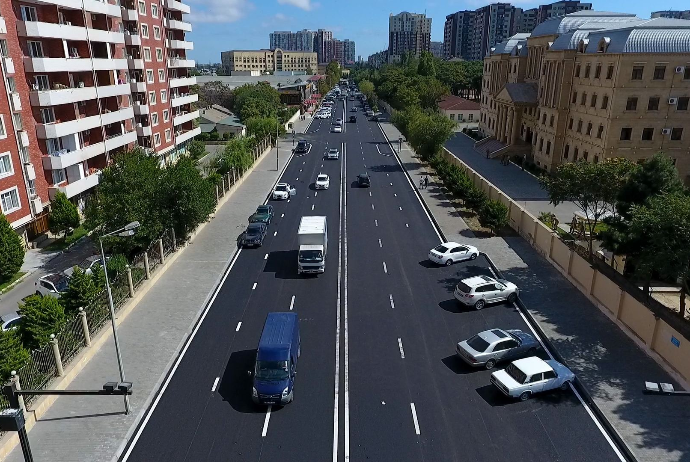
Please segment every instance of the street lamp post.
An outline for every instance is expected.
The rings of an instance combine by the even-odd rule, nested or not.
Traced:
[[[126,381],[122,360],[115,322],[114,304],[113,303],[111,288],[109,284],[109,281],[105,257],[102,240],[105,237],[117,234],[118,236],[127,237],[134,235],[135,231],[140,225],[138,221],[134,221],[119,229],[99,237],[102,260],[109,303],[109,307],[114,341],[121,383]],[[129,414],[129,405],[128,396],[124,395],[125,414]]]
[[[276,120],[276,171],[279,171],[279,150],[278,146],[279,128],[279,119],[277,115]]]
[[[295,145],[295,131],[293,128],[292,132],[293,148]]]

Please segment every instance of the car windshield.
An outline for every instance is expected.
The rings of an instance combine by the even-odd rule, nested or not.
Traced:
[[[283,185],[279,185],[276,187],[276,191],[282,192],[286,192],[288,190],[287,186]]]
[[[268,206],[258,206],[257,209],[256,213],[261,214],[269,214],[270,212],[270,210]]]
[[[505,370],[508,375],[515,380],[518,384],[524,384],[527,378],[525,373],[521,370],[512,362]]]
[[[307,250],[299,252],[299,262],[320,262],[323,258],[322,251],[318,250]]]
[[[289,378],[288,361],[257,361],[255,369],[255,378],[261,380],[285,380]]]
[[[317,177],[317,181],[327,181],[328,179],[328,177],[324,175],[321,175]]]
[[[473,349],[478,352],[485,352],[490,344],[479,336],[475,335],[467,341],[467,344]]]
[[[255,227],[251,226],[249,227],[248,227],[246,232],[248,236],[257,236],[259,235],[261,231],[261,227]]]
[[[436,247],[435,246],[434,250],[440,253],[447,253],[449,250],[449,248],[443,245],[440,245]]]
[[[83,270],[85,270],[91,267],[93,260],[87,259],[85,260],[83,260],[78,266]],[[100,263],[100,260],[97,260],[96,263]]]
[[[336,153],[338,152],[337,149],[330,149],[329,152],[332,153]]]
[[[463,293],[469,293],[471,292],[471,288],[468,285],[461,281],[457,285],[457,289]]]
[[[68,287],[68,278],[64,277],[66,278],[61,278],[54,282],[55,287],[59,293],[60,292],[65,291]]]

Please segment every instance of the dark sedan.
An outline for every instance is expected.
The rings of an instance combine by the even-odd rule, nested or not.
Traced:
[[[267,225],[271,222],[274,215],[273,207],[270,205],[262,205],[257,208],[256,212],[249,217],[249,223],[263,223]]]
[[[527,356],[533,356],[541,346],[537,339],[531,335],[520,330],[491,329],[479,333],[467,340],[459,342],[456,347],[457,355],[469,365],[473,367],[484,367],[491,370],[499,361],[512,361]]]
[[[255,222],[250,224],[242,235],[241,244],[244,247],[258,247],[262,245],[267,233],[267,228],[266,224],[262,223]]]
[[[355,116],[350,116],[349,118],[349,122],[352,123],[356,123],[357,121],[357,117]]]
[[[369,174],[365,173],[363,174],[358,175],[357,180],[358,187],[369,187],[371,186]]]

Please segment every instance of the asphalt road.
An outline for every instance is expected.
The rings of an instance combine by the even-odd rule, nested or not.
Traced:
[[[165,387],[135,433],[122,459],[132,461],[326,461],[421,461],[613,461],[618,459],[601,432],[572,392],[547,393],[524,403],[503,398],[489,383],[490,371],[469,369],[453,356],[456,342],[491,327],[528,329],[517,309],[506,304],[491,306],[481,311],[462,310],[452,298],[453,287],[460,278],[492,272],[485,259],[438,268],[425,259],[428,252],[440,239],[377,124],[358,114],[358,123],[347,123],[342,134],[330,133],[331,120],[314,120],[305,137],[314,144],[309,154],[292,158],[281,179],[297,187],[297,196],[282,202],[272,201],[276,214],[263,247],[240,252]],[[267,312],[292,310],[299,314],[302,344],[293,403],[269,410],[252,405],[250,371],[256,347]],[[329,248],[326,272],[318,277],[298,277],[296,270],[297,228],[302,215],[326,215],[329,225]],[[330,190],[316,192],[312,188],[318,172],[330,175]],[[372,188],[359,189],[354,182],[358,174],[367,171],[371,177]],[[329,146],[341,149],[341,160],[324,160],[322,155]],[[335,117],[351,115],[340,102]]]

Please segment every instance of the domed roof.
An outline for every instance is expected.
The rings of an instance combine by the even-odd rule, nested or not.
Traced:
[[[634,14],[624,13],[593,11],[591,10],[585,10],[550,19],[536,26],[531,35],[533,37],[549,35],[560,35],[578,29],[586,23],[598,23],[604,27],[608,24],[624,23],[633,20],[640,20]]]

